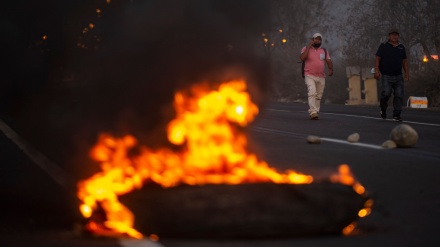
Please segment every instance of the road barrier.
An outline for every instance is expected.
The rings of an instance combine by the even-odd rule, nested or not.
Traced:
[[[407,105],[408,107],[413,108],[428,108],[428,101],[427,97],[421,97],[411,96],[408,98]]]

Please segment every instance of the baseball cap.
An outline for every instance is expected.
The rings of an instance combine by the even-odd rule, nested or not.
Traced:
[[[389,30],[388,34],[390,34],[395,33],[399,35],[399,33],[398,29],[394,28],[393,28]]]
[[[315,35],[314,33],[312,37],[315,38],[319,37],[323,38],[323,36],[319,33],[315,33]]]

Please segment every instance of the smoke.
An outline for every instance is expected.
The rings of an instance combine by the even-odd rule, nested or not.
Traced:
[[[40,90],[16,107],[17,125],[28,138],[60,162],[79,162],[75,160],[66,161],[75,153],[87,154],[88,148],[93,145],[100,132],[109,132],[116,135],[131,134],[135,136],[148,146],[161,145],[165,142],[165,125],[173,116],[172,103],[174,92],[199,82],[212,82],[213,84],[237,78],[245,78],[250,85],[251,94],[257,103],[264,103],[265,93],[269,91],[269,69],[268,60],[264,57],[261,34],[267,30],[269,25],[269,0],[134,0],[132,1],[113,1],[103,10],[102,17],[96,21],[93,31],[100,40],[95,43],[90,43],[88,49],[81,49],[68,40],[80,33],[79,23],[86,24],[87,20],[80,12],[86,9],[95,10],[97,4],[85,1],[75,4],[75,10],[63,24],[69,24],[67,31],[76,33],[63,33],[63,49],[57,51],[64,55],[51,64],[45,84]],[[29,125],[33,126],[32,130],[26,130]]]
[[[101,64],[93,73],[98,72],[96,80],[99,90],[103,89],[102,98],[104,104],[111,104],[112,113],[116,109],[123,114],[130,112],[140,118],[140,122],[154,124],[163,105],[170,102],[175,90],[187,87],[191,84],[202,81],[216,82],[231,79],[235,76],[245,76],[261,90],[267,89],[268,69],[264,59],[256,51],[259,36],[265,27],[263,11],[268,8],[263,1],[196,1],[157,0],[135,2],[127,5],[122,12],[114,14],[113,19],[107,18],[104,29],[109,33],[104,34],[105,44],[105,51],[100,53],[95,64]],[[100,109],[105,106],[97,105]]]
[[[136,1],[126,5],[105,18],[101,27],[103,31],[103,43],[96,54],[88,61],[89,65],[82,67],[83,74],[92,75],[84,77],[86,88],[92,92],[88,116],[94,117],[93,122],[105,120],[108,129],[131,132],[139,131],[139,136],[144,136],[153,129],[164,125],[172,116],[172,112],[169,108],[175,91],[198,82],[206,81],[215,83],[244,76],[255,88],[254,95],[268,90],[268,69],[267,60],[262,56],[260,38],[268,23],[266,11],[269,5],[264,1],[215,1],[195,0],[191,1],[161,0],[151,0],[149,1]]]

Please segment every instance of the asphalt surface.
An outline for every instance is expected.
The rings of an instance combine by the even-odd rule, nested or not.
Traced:
[[[335,172],[339,164],[348,164],[359,181],[363,184],[376,202],[371,215],[359,221],[359,232],[352,236],[320,236],[304,238],[260,239],[162,239],[157,243],[146,240],[136,241],[87,237],[80,231],[82,220],[77,211],[77,202],[73,187],[62,184],[53,177],[64,177],[53,166],[66,170],[62,165],[52,161],[56,159],[52,152],[40,152],[46,148],[26,143],[26,137],[22,138],[21,144],[2,128],[0,135],[0,189],[2,200],[0,207],[2,214],[0,229],[0,246],[134,246],[205,247],[230,246],[234,247],[259,246],[435,246],[439,244],[440,195],[440,112],[430,109],[405,109],[402,115],[403,123],[380,119],[377,106],[365,106],[323,105],[320,114],[320,120],[308,120],[307,105],[300,103],[271,103],[260,110],[260,115],[249,128],[250,149],[261,158],[280,171],[291,169],[320,178],[324,178]],[[411,125],[419,133],[419,140],[414,148],[385,149],[380,146],[388,138],[392,129],[402,123]],[[323,138],[321,144],[308,144],[306,139],[309,134]],[[354,133],[360,134],[359,143],[348,143],[345,138]],[[42,167],[38,163],[43,161],[49,163],[49,167]],[[14,121],[5,121],[10,126],[14,132]],[[31,146],[30,151],[23,146]]]

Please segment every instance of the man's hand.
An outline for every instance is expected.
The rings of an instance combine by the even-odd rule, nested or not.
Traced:
[[[374,76],[374,77],[377,81],[380,77],[380,72],[377,70],[376,69]]]
[[[328,71],[328,75],[331,76],[333,75],[333,69],[329,69]]]
[[[409,81],[409,74],[407,73],[405,73],[405,80],[408,81]]]

